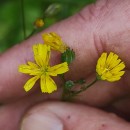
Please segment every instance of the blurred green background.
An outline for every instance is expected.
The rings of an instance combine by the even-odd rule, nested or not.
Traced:
[[[72,15],[77,12],[86,5],[91,3],[96,1],[94,0],[35,0],[37,1],[31,0],[24,0],[24,2],[25,22],[27,35],[29,35],[33,29],[33,24],[36,19],[36,18],[41,17],[47,8],[50,4],[56,3],[61,6],[58,7],[60,7],[57,13],[57,14],[54,15],[50,17],[45,18],[45,23],[46,23],[43,29],[49,26],[54,23]],[[24,37],[23,34],[22,14],[21,0],[1,0],[0,3],[0,53],[4,51],[14,45],[22,41]]]

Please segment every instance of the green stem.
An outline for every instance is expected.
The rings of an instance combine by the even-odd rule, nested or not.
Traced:
[[[94,81],[87,85],[83,87],[78,91],[74,91],[73,93],[69,92],[71,93],[66,96],[65,90],[63,90],[62,100],[65,101],[70,101],[71,99],[72,98],[80,93],[84,91],[94,84],[98,81],[97,77]]]
[[[30,34],[30,35],[25,38],[27,39],[33,35],[36,31],[38,29],[34,28]]]
[[[66,91],[65,86],[63,86],[63,90],[61,100],[64,101],[65,101],[65,96],[66,92],[65,89]]]
[[[63,82],[65,83],[66,81],[64,74],[60,74],[62,75],[59,75]]]
[[[26,37],[26,31],[25,18],[24,5],[24,0],[21,0],[21,7],[22,19],[22,24],[23,30],[24,40]]]
[[[96,83],[98,79],[96,78],[94,81],[86,86],[82,87],[82,89],[80,89],[80,90],[75,92],[74,94],[76,94],[76,95],[84,91],[94,84],[95,83]]]
[[[62,75],[59,75],[64,84],[63,89],[61,100],[64,100],[65,94],[66,93],[65,84],[66,80],[65,79],[64,74],[60,74]]]

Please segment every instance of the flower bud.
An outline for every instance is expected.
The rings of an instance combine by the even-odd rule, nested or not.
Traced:
[[[66,89],[70,89],[75,85],[73,81],[69,80],[65,82],[65,87]]]
[[[36,21],[34,23],[35,27],[38,28],[43,27],[44,26],[44,22],[42,18],[40,18],[36,19]]]
[[[69,48],[68,47],[64,53],[62,53],[61,58],[62,63],[63,62],[67,62],[69,65],[75,58],[75,52]]]
[[[45,16],[48,17],[52,16],[58,13],[61,9],[61,5],[59,4],[54,3],[56,4],[51,4],[45,11]]]
[[[67,47],[64,43],[61,38],[57,33],[52,32],[50,33],[44,33],[42,36],[44,43],[45,44],[49,45],[51,48],[52,49],[60,52],[63,53],[66,51]]]
[[[84,84],[86,82],[85,79],[80,79],[74,82],[77,84]]]

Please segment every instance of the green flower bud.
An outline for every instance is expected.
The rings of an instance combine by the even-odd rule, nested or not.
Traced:
[[[75,52],[69,48],[68,47],[64,53],[62,53],[61,58],[61,62],[67,62],[69,65],[75,58]]]
[[[86,83],[85,79],[80,79],[74,82],[77,84],[82,84]]]
[[[65,85],[66,89],[70,89],[75,85],[73,81],[69,80],[65,82]]]
[[[47,9],[45,11],[45,15],[46,17],[50,17],[57,14],[61,9],[61,5],[56,3],[49,5]]]

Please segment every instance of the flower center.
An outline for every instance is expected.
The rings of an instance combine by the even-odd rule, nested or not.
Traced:
[[[42,75],[46,75],[48,71],[48,67],[42,67],[40,70],[42,74]]]
[[[103,74],[111,70],[109,68],[105,68],[102,73]]]

